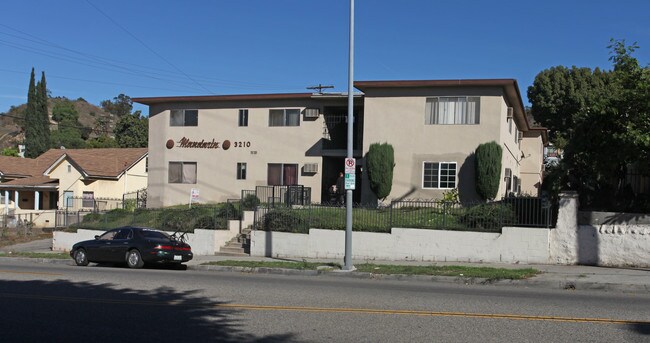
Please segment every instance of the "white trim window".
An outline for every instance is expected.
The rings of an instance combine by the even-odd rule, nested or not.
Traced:
[[[442,97],[426,98],[425,125],[464,125],[479,124],[480,118],[480,97],[474,97],[465,96],[461,97]]]
[[[247,127],[248,125],[248,117],[249,113],[248,109],[240,109],[239,111],[239,115],[238,126],[241,127]]]
[[[170,126],[198,126],[198,110],[171,110],[170,117]]]
[[[269,127],[295,126],[300,126],[300,109],[270,109],[269,114]]]
[[[94,200],[94,192],[92,191],[83,191],[82,194],[82,207],[87,208],[94,208],[95,201]]]
[[[168,173],[168,183],[197,184],[197,162],[169,162]]]
[[[423,169],[422,188],[427,189],[451,189],[456,188],[456,182],[457,162],[423,162]]]
[[[247,163],[243,162],[239,162],[238,164],[237,162],[237,180],[246,180],[247,168]]]

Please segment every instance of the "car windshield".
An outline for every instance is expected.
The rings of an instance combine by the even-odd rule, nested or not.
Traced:
[[[158,231],[148,230],[142,230],[142,236],[145,238],[163,238],[169,239],[169,237],[166,233]]]

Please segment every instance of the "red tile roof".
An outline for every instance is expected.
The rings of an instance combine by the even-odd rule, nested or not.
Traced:
[[[65,155],[68,160],[79,168],[90,177],[109,177],[113,178],[117,177],[135,163],[145,156],[148,150],[147,148],[109,148],[105,149],[52,149],[44,153],[35,159],[0,156],[0,170],[3,174],[17,177],[36,176],[41,176],[57,161]]]

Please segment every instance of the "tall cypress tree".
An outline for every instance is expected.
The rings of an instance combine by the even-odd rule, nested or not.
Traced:
[[[25,111],[25,157],[34,158],[40,155],[39,146],[39,142],[41,134],[39,126],[37,124],[37,94],[35,84],[35,77],[34,68],[32,68],[27,99],[27,105]]]
[[[42,71],[42,76],[40,81],[37,86],[36,90],[37,94],[36,96],[38,101],[37,110],[37,121],[40,128],[41,134],[41,138],[39,141],[39,155],[48,150],[50,146],[50,123],[48,111],[48,97],[46,83],[45,73]]]

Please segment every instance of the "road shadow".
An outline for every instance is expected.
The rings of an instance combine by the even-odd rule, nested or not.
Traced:
[[[198,296],[198,291],[187,291],[181,292],[165,287],[145,291],[132,289],[117,289],[111,284],[95,284],[87,282],[49,281],[0,281],[0,329],[3,342],[72,341],[115,342],[123,341],[242,342],[295,342],[294,333],[257,337],[244,331],[242,319],[238,319],[240,311],[223,307],[226,303]]]
[[[650,335],[650,324],[645,324],[637,323],[639,324],[634,324],[630,325],[631,329],[637,333],[644,335]]]

